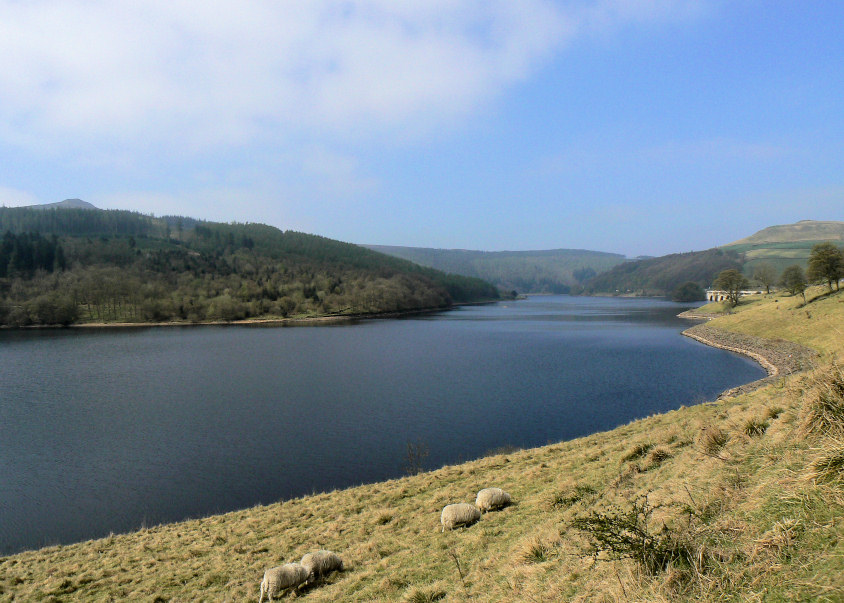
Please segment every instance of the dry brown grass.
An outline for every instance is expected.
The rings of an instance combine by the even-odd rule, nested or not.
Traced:
[[[717,456],[721,450],[726,444],[729,438],[729,434],[717,425],[705,425],[701,430],[698,439],[698,444],[703,452],[710,456]]]
[[[804,433],[826,435],[844,433],[844,369],[839,365],[834,363],[827,368],[816,372],[810,382],[810,386],[805,395],[803,427]]]
[[[802,430],[818,376],[786,377],[781,384],[719,402],[702,404],[643,419],[608,432],[530,450],[515,451],[400,479],[322,494],[68,546],[52,547],[0,559],[0,601],[257,601],[258,585],[266,567],[300,559],[304,553],[325,547],[341,554],[347,569],[287,600],[322,601],[601,601],[844,600],[844,483],[840,480],[842,439],[828,430]],[[572,527],[576,517],[613,506],[624,509],[644,494],[655,509],[649,517],[648,531],[684,541],[693,554],[681,561],[671,561],[652,573],[641,571],[635,561],[588,557],[588,537]],[[492,484],[512,493],[515,505],[487,515],[470,528],[441,534],[438,515],[446,503],[474,500],[477,491]],[[828,324],[844,324],[844,305],[834,297],[814,304],[811,320],[837,312],[838,322],[819,319],[816,326],[833,336]],[[769,425],[762,435],[747,435],[744,427],[761,416]],[[809,324],[789,326],[809,340],[822,340]],[[755,325],[761,325],[762,306],[749,306]],[[844,343],[826,341],[825,348],[839,352]],[[783,320],[771,299],[771,320]],[[736,320],[747,310],[741,306],[729,320]]]

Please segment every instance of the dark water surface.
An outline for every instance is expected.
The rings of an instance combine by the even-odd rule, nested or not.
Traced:
[[[408,442],[422,441],[431,450],[424,466],[431,468],[474,458],[503,445],[530,447],[607,429],[653,413],[714,398],[721,390],[765,376],[761,368],[743,357],[707,347],[679,335],[690,324],[675,317],[685,306],[653,300],[554,297],[475,307],[421,317],[302,328],[215,327],[0,331],[0,554],[57,543],[66,543],[154,525],[402,475]]]

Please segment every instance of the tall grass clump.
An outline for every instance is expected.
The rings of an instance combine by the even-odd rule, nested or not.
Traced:
[[[844,433],[844,368],[837,364],[833,364],[827,369],[816,373],[810,387],[804,396],[804,412],[803,429],[805,433],[823,435]]]
[[[653,443],[646,442],[644,443],[639,443],[630,448],[621,458],[622,463],[635,460],[644,456],[653,447]]]
[[[699,436],[698,441],[701,450],[708,456],[717,456],[719,452],[726,444],[729,438],[729,434],[716,425],[708,425],[703,427]]]
[[[764,434],[770,424],[766,421],[753,418],[749,418],[744,423],[742,429],[745,434],[749,436],[758,436]]]
[[[445,590],[438,588],[427,588],[413,587],[406,595],[403,600],[409,603],[434,603],[443,599],[447,596],[447,592]]]
[[[836,438],[829,438],[821,445],[818,455],[811,464],[809,476],[811,480],[817,483],[835,484],[839,485],[844,484],[844,439]]]

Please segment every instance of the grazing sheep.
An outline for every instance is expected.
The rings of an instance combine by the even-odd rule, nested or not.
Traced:
[[[342,559],[338,555],[331,551],[325,550],[321,550],[313,553],[308,553],[303,556],[300,563],[309,572],[308,581],[310,583],[317,580],[334,571],[343,571],[344,567]]]
[[[275,597],[280,595],[285,591],[289,589],[296,589],[307,581],[309,573],[305,567],[298,563],[289,563],[284,565],[267,569],[260,585],[260,594],[259,603],[262,603],[266,594],[268,597],[268,601],[272,601]]]
[[[485,512],[502,508],[510,504],[512,500],[510,494],[499,488],[485,488],[478,492],[475,504],[482,513]]]
[[[479,519],[481,515],[480,511],[473,505],[466,503],[449,504],[444,507],[441,515],[442,533],[447,527],[450,531],[456,527],[470,525]]]

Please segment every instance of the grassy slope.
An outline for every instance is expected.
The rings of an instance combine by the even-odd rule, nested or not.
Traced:
[[[809,479],[808,471],[824,440],[802,435],[803,400],[812,382],[808,375],[796,375],[747,395],[654,416],[604,433],[530,450],[490,457],[407,478],[354,488],[69,546],[47,548],[0,560],[0,600],[108,600],[125,597],[144,601],[255,600],[264,568],[297,559],[306,552],[323,547],[338,551],[346,561],[347,571],[299,595],[310,601],[437,600],[449,601],[784,600],[841,601],[844,596],[844,493],[841,482],[820,486]],[[586,541],[570,524],[576,516],[632,500],[647,492],[651,503],[668,505],[653,513],[652,531],[665,525],[671,533],[685,536],[704,563],[697,571],[677,566],[651,577],[630,560],[605,562],[581,555]],[[844,323],[844,295],[837,295],[797,309],[799,298],[769,298],[749,302],[732,315],[716,321],[716,326],[794,340],[821,349],[826,357],[844,360],[844,340],[835,333]],[[477,490],[494,484],[512,492],[516,505],[484,516],[476,526],[444,534],[439,532],[439,511],[447,502],[472,501]],[[713,455],[705,454],[701,434],[715,427],[729,435],[726,444]],[[750,418],[770,424],[762,435],[747,436],[743,430]]]
[[[748,237],[723,246],[721,248],[745,254],[744,272],[751,275],[755,267],[762,263],[771,264],[779,273],[789,265],[798,264],[805,268],[813,245],[821,242],[830,241],[840,245],[844,240],[844,222],[804,220],[793,224],[768,227]]]

